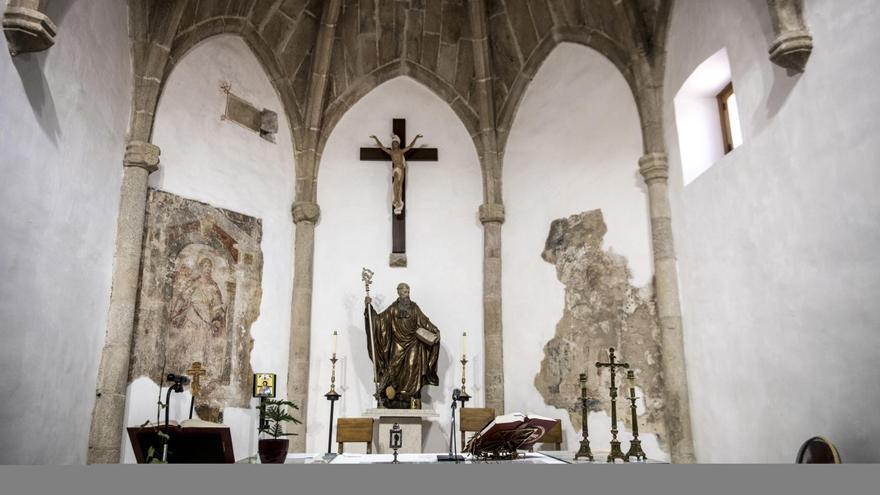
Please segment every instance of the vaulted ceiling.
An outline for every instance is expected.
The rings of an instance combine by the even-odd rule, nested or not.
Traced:
[[[485,30],[489,47],[489,71],[492,82],[492,99],[499,121],[511,120],[523,92],[545,57],[559,41],[576,41],[596,48],[617,65],[632,84],[632,58],[651,56],[662,41],[671,0],[422,0],[340,0],[338,19],[333,35],[325,95],[322,104],[329,129],[356,100],[384,81],[404,73],[424,83],[449,103],[472,132],[478,127],[478,107],[475,73],[471,7],[474,2],[484,9]],[[214,34],[239,33],[257,54],[280,93],[295,131],[298,135],[306,119],[308,93],[323,11],[335,0],[188,0],[170,37],[171,56],[165,75],[191,47]],[[175,0],[146,0],[143,23],[147,26],[143,39],[153,39],[176,20],[173,12]],[[132,26],[137,41],[137,26]]]

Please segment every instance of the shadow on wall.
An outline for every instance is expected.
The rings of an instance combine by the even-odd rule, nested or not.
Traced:
[[[37,121],[45,134],[54,144],[58,143],[61,131],[53,97],[44,73],[47,51],[35,53],[25,53],[12,58],[13,64],[18,72],[27,97]],[[65,41],[62,24],[71,6],[79,0],[54,0],[46,5],[45,12],[58,28],[58,35],[56,43]]]
[[[45,77],[43,69],[47,55],[46,51],[37,53],[24,53],[13,58],[13,64],[17,70],[34,115],[45,135],[57,146],[61,131],[53,97]]]
[[[46,2],[45,13],[59,29],[59,35],[61,31],[61,25],[64,18],[73,4],[80,0],[53,0]]]

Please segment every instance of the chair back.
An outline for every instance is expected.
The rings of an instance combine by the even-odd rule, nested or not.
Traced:
[[[338,418],[337,423],[337,431],[336,435],[338,446],[338,454],[344,454],[344,444],[352,442],[365,442],[367,445],[367,455],[372,453],[373,432],[374,418]]]
[[[817,436],[806,441],[799,449],[796,460],[797,464],[812,463],[840,464],[841,460],[838,452],[835,446],[825,438]]]
[[[464,450],[466,443],[465,432],[478,432],[495,419],[495,412],[494,408],[460,408],[460,415],[461,449]]]
[[[544,436],[539,440],[540,443],[549,444],[554,444],[555,450],[559,451],[562,450],[563,432],[560,420],[557,420],[553,427],[546,431]]]

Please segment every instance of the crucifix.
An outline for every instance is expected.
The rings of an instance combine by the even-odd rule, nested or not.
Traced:
[[[192,394],[190,412],[190,419],[192,419],[195,398],[201,395],[200,385],[201,386],[200,382],[201,376],[207,375],[207,371],[202,367],[202,363],[197,361],[192,363],[191,368],[186,371],[187,374],[192,377],[192,386],[191,384]]]
[[[377,137],[371,136],[379,146],[375,148],[360,148],[360,160],[365,161],[392,161],[392,189],[393,193],[392,208],[392,252],[390,258],[390,267],[405,267],[407,262],[406,257],[406,237],[405,233],[406,201],[406,163],[410,161],[438,161],[438,150],[434,148],[414,148],[415,143],[422,135],[418,135],[408,146],[406,140],[406,124],[405,119],[393,119],[392,126],[393,131],[391,148],[385,147]]]
[[[607,462],[614,463],[616,459],[621,459],[627,463],[629,458],[625,456],[620,447],[620,442],[617,438],[618,429],[617,428],[617,412],[616,405],[617,395],[616,376],[617,368],[629,368],[629,363],[617,363],[616,360],[614,347],[609,347],[609,363],[596,362],[596,367],[600,369],[604,367],[610,368],[611,374],[610,396],[611,398],[611,432],[612,436],[611,445],[611,450],[607,458]]]

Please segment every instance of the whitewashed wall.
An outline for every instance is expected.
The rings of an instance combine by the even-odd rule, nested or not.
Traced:
[[[131,82],[126,3],[113,0],[50,2],[48,14],[59,27],[55,46],[44,52],[10,58],[5,37],[0,37],[0,231],[0,398],[0,464],[55,464],[84,463],[99,360],[106,326],[125,136],[129,118]],[[101,38],[82,35],[100,29]],[[6,1],[0,1],[0,12],[6,8]]]
[[[172,73],[159,103],[153,141],[163,151],[160,171],[150,176],[151,187],[262,219],[263,230],[262,249],[264,259],[260,314],[250,330],[255,342],[250,361],[254,370],[277,373],[279,398],[286,389],[287,364],[292,280],[292,250],[293,228],[290,209],[293,199],[293,149],[288,125],[280,100],[256,58],[243,41],[235,36],[227,35],[208,39],[185,56]],[[232,122],[220,120],[225,108],[225,96],[219,86],[224,82],[229,83],[233,92],[258,107],[271,109],[279,113],[279,131],[276,144],[266,141],[252,131]],[[256,453],[257,417],[255,410],[226,407],[223,422],[231,427],[236,460]],[[149,419],[155,421],[158,386],[143,376],[129,386],[126,425],[138,425]],[[172,419],[186,419],[189,411],[189,392],[172,397]],[[133,462],[133,452],[126,436],[124,448],[126,462]]]
[[[594,209],[601,209],[608,228],[603,247],[626,257],[633,275],[632,283],[639,287],[649,284],[653,273],[646,190],[638,171],[638,160],[642,153],[642,141],[635,101],[623,77],[611,62],[593,49],[563,42],[550,54],[526,91],[511,131],[504,159],[504,200],[507,216],[503,231],[503,300],[505,396],[505,410],[536,413],[563,419],[567,448],[576,449],[580,437],[564,410],[548,406],[533,383],[540,369],[544,345],[553,337],[564,308],[564,286],[556,277],[555,267],[542,259],[541,254],[553,220]],[[589,425],[593,449],[609,449],[611,419],[604,413],[593,413]],[[652,434],[644,437],[644,447],[651,458],[665,458]],[[585,370],[593,363],[583,363]]]
[[[880,74],[875,55],[880,48],[880,11],[872,0],[837,1],[807,0],[806,15],[816,46],[804,75],[792,76],[769,62],[766,51],[773,37],[765,1],[680,0],[675,4],[669,37],[665,102],[675,240],[678,253],[686,353],[697,455],[701,462],[793,462],[799,445],[813,435],[824,435],[839,446],[844,462],[880,462],[880,420],[876,415],[880,402],[876,363],[880,352],[880,310],[875,299],[880,292],[880,195],[876,194],[880,178],[877,158],[880,100],[874,82]],[[683,189],[678,144],[671,99],[699,63],[722,48],[727,47],[746,142]]]
[[[428,386],[423,393],[424,406],[442,413],[439,420],[426,430],[425,451],[445,451],[449,424],[449,398],[454,387],[460,386],[460,342],[462,330],[467,330],[469,360],[468,392],[476,398],[470,405],[483,405],[482,290],[482,230],[477,213],[482,200],[481,174],[477,154],[465,127],[450,108],[428,89],[409,78],[398,78],[382,84],[353,106],[342,118],[327,141],[318,178],[318,201],[323,214],[316,228],[307,449],[314,452],[326,450],[329,421],[329,404],[322,396],[329,390],[331,330],[339,330],[337,386],[343,397],[337,405],[337,416],[360,416],[373,405],[372,364],[367,355],[364,325],[364,287],[360,277],[362,266],[374,269],[373,304],[380,311],[397,298],[396,285],[403,280],[412,286],[412,298],[441,331],[441,348],[438,367],[440,386]],[[419,144],[439,148],[439,162],[409,162],[407,198],[407,268],[389,268],[388,259],[391,248],[391,162],[360,162],[358,147],[374,145],[368,136],[374,134],[389,145],[392,118],[406,118],[408,139],[421,132],[425,137]]]

